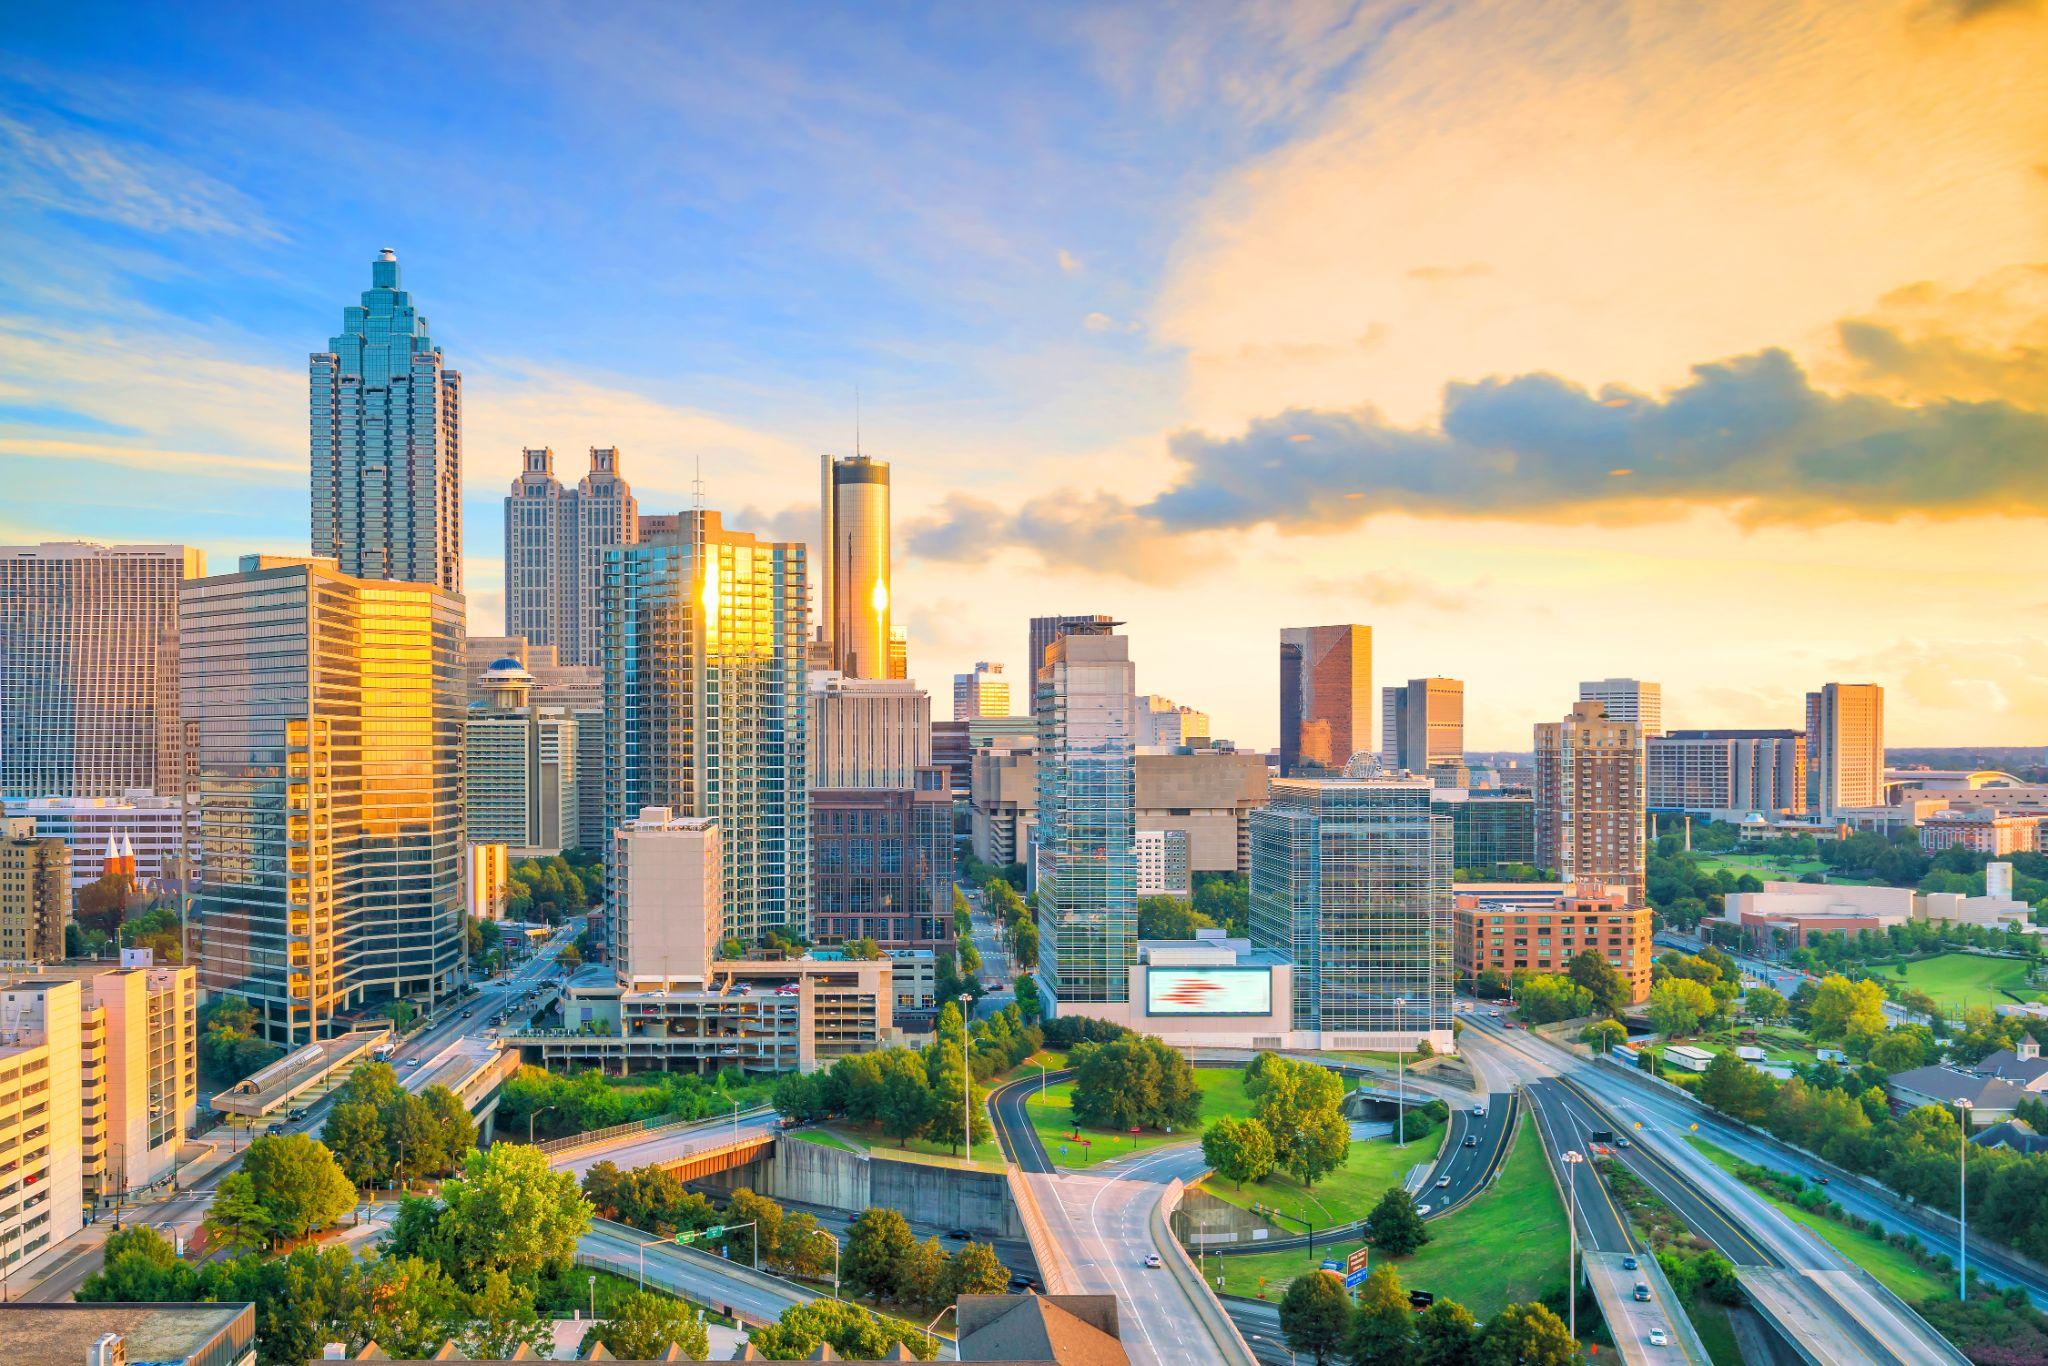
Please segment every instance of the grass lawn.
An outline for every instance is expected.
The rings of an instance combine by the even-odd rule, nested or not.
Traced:
[[[821,1146],[932,1165],[961,1165],[961,1158],[953,1145],[922,1138],[912,1138],[905,1147],[884,1135],[841,1126],[796,1131],[796,1137]],[[973,1145],[972,1154],[974,1166],[1000,1170],[1004,1166],[999,1143],[992,1136]]]
[[[1947,953],[1906,964],[1905,974],[1901,977],[1895,968],[1877,969],[1873,974],[1879,981],[1916,987],[1950,1010],[1967,1005],[1991,1006],[2011,999],[2002,993],[2010,992],[2024,1000],[2048,1000],[2048,993],[2027,983],[2027,961],[1961,953]]]
[[[798,1130],[792,1136],[800,1141],[820,1146],[848,1152],[859,1152],[864,1150],[833,1134],[812,1130]]]
[[[1072,1081],[1049,1085],[1042,1095],[1035,1091],[1027,1102],[1027,1111],[1052,1163],[1059,1168],[1079,1168],[1199,1137],[1200,1127],[1172,1134],[1148,1130],[1136,1135],[1083,1128],[1077,1140],[1071,1114]],[[1253,1104],[1243,1091],[1243,1072],[1235,1068],[1195,1068],[1194,1077],[1203,1094],[1202,1117],[1204,1121],[1226,1115],[1249,1117]],[[1089,1139],[1085,1147],[1078,1139]]]
[[[1686,1306],[1686,1311],[1714,1366],[1745,1366],[1745,1360],[1731,1325],[1727,1306],[1697,1298]]]
[[[1823,1239],[1845,1257],[1910,1304],[1916,1304],[1930,1296],[1948,1293],[1951,1289],[1946,1280],[1901,1249],[1895,1248],[1878,1238],[1799,1207],[1753,1187],[1754,1193]],[[1730,1174],[1738,1174],[1740,1160],[1715,1144],[1690,1136],[1687,1140]]]
[[[1322,1229],[1362,1219],[1390,1186],[1400,1185],[1410,1167],[1432,1160],[1442,1140],[1440,1131],[1400,1147],[1391,1138],[1351,1143],[1344,1166],[1320,1180],[1313,1189],[1303,1187],[1294,1177],[1278,1171],[1239,1190],[1228,1180],[1212,1177],[1201,1188],[1220,1199],[1245,1209],[1259,1204],[1288,1216],[1293,1222],[1291,1231],[1300,1231],[1305,1222]]]
[[[1404,1286],[1457,1300],[1479,1319],[1489,1318],[1507,1304],[1534,1299],[1565,1282],[1567,1245],[1564,1209],[1544,1162],[1539,1139],[1523,1124],[1495,1185],[1457,1212],[1429,1223],[1433,1240],[1411,1257],[1395,1261]],[[1337,1247],[1208,1259],[1209,1279],[1231,1293],[1256,1295],[1263,1276],[1265,1299],[1277,1300],[1294,1277],[1315,1269],[1326,1256],[1342,1260],[1356,1244],[1347,1243]]]

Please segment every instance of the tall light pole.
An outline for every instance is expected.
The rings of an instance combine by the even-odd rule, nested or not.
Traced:
[[[1402,997],[1395,1000],[1397,1012],[1396,1024],[1397,1040],[1397,1121],[1398,1137],[1397,1146],[1405,1147],[1405,1040],[1399,1033],[1405,1019],[1406,999]]]
[[[1958,1294],[1959,1300],[1967,1300],[1967,1200],[1966,1155],[1969,1144],[1970,1114],[1974,1106],[1968,1099],[1955,1100],[1959,1122],[1959,1206],[1958,1211],[1959,1225]]]
[[[533,1146],[534,1140],[534,1123],[540,1113],[544,1113],[558,1109],[556,1105],[542,1106],[529,1114],[529,1146]]]
[[[1568,1206],[1568,1327],[1571,1337],[1576,1341],[1576,1313],[1578,1253],[1576,1243],[1576,1201],[1577,1167],[1585,1161],[1583,1154],[1576,1150],[1569,1150],[1562,1155],[1567,1170]]]
[[[969,1013],[973,997],[967,993],[961,993],[959,997],[962,1013],[963,1114],[963,1158],[972,1163],[971,1118],[972,1113],[971,1090],[971,1067],[969,1049]]]

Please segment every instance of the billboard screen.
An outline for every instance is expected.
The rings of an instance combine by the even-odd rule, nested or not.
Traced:
[[[1267,967],[1191,968],[1151,967],[1147,972],[1147,1015],[1268,1015],[1272,1009],[1271,969]]]

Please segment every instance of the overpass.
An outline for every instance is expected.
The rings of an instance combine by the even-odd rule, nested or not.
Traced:
[[[554,1169],[571,1173],[579,1179],[598,1163],[610,1162],[624,1170],[656,1165],[687,1180],[736,1167],[773,1154],[781,1118],[772,1108],[764,1107],[714,1119],[657,1125],[629,1124],[539,1144]]]

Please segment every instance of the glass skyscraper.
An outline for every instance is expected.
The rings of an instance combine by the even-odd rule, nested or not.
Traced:
[[[447,369],[401,281],[395,252],[386,247],[372,264],[372,288],[362,293],[360,305],[345,307],[342,332],[309,359],[310,407],[311,538],[313,555],[335,559],[343,573],[354,577],[430,583],[452,593],[462,592],[460,374]]]
[[[906,676],[892,661],[891,587],[890,465],[861,456],[839,459],[821,456],[820,642],[825,646],[833,669],[855,678],[884,679]]]
[[[1039,905],[1041,978],[1058,1011],[1075,1004],[1126,1002],[1137,936],[1136,779],[1134,735],[1134,672],[1127,641],[1104,625],[1097,634],[1064,634],[1050,641],[1036,682],[1037,756],[1036,892]]]
[[[1279,771],[1283,777],[1343,774],[1352,755],[1373,749],[1373,700],[1371,690],[1371,627],[1349,624],[1281,629],[1278,661],[1280,710]]]
[[[1250,935],[1255,944],[1281,952],[1294,964],[1293,1028],[1322,1032],[1324,1048],[1409,1048],[1419,1036],[1445,1047],[1450,1041],[1453,981],[1452,893],[1453,819],[1432,802],[1433,785],[1425,778],[1275,779],[1267,808],[1251,814]]]
[[[182,711],[191,752],[193,828],[202,870],[191,904],[203,988],[242,995],[260,1010],[268,1037],[295,1047],[334,1031],[336,1015],[404,995],[432,1001],[464,981],[460,863],[462,852],[463,609],[461,599],[430,584],[369,581],[342,575],[329,560],[249,555],[238,573],[193,580],[183,590],[180,615]]]
[[[807,552],[802,543],[770,542],[723,528],[719,513],[699,510],[681,514],[676,530],[606,550],[604,560],[605,848],[612,829],[649,806],[670,808],[678,816],[716,819],[719,824],[727,931],[749,944],[771,931],[808,935],[810,894],[806,692]]]

